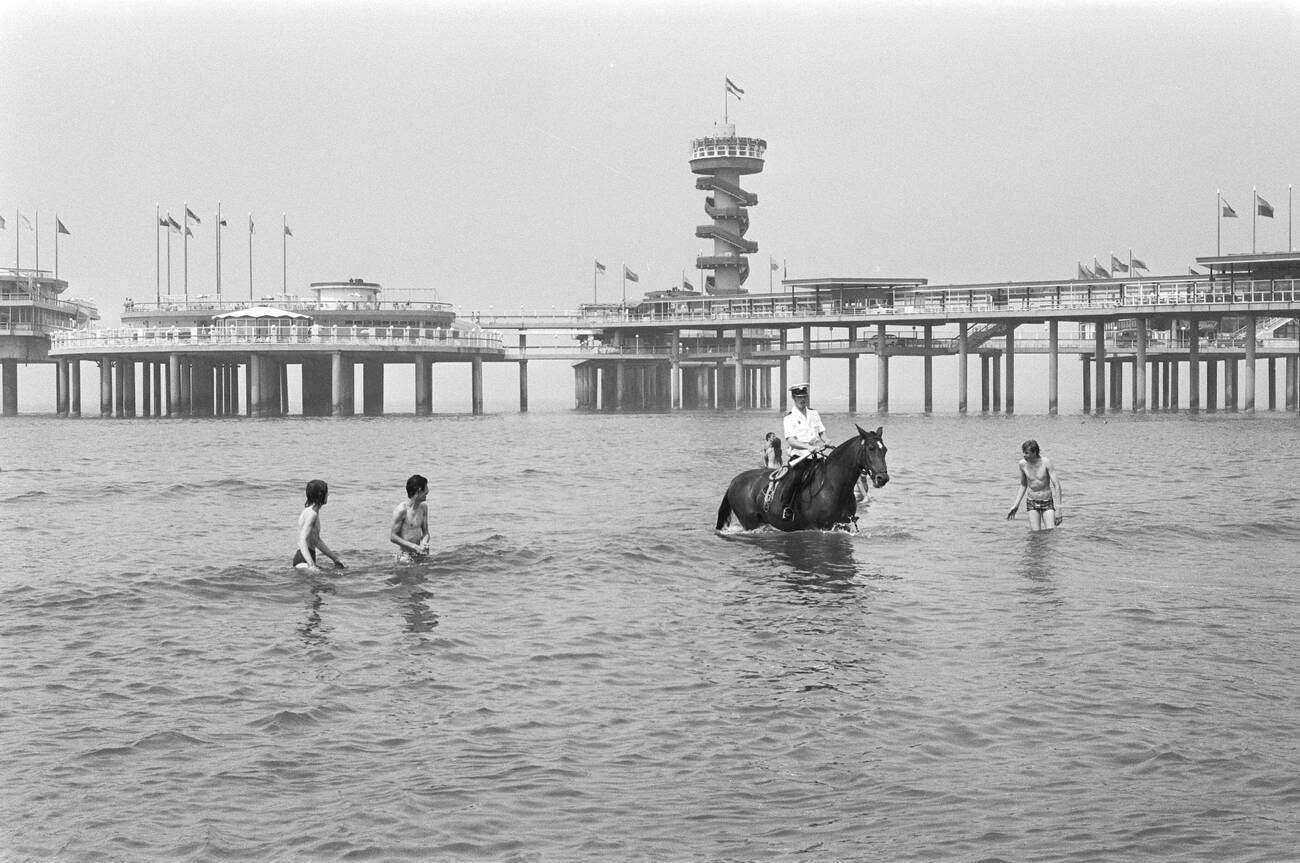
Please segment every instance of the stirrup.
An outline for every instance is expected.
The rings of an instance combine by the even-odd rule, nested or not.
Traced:
[[[794,518],[794,512],[792,506],[788,506],[783,509],[782,516],[783,520],[792,521]]]

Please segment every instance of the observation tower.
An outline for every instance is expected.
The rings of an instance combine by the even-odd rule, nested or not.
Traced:
[[[713,253],[697,258],[697,269],[714,271],[705,278],[704,288],[707,293],[717,295],[733,295],[746,293],[741,286],[749,275],[749,262],[746,255],[758,252],[758,243],[744,238],[749,226],[748,207],[757,206],[758,196],[740,187],[740,176],[759,173],[763,170],[766,143],[763,139],[736,136],[734,124],[724,123],[710,136],[692,140],[691,171],[697,175],[696,188],[710,193],[705,199],[705,211],[713,223],[696,226],[696,237],[714,241]]]

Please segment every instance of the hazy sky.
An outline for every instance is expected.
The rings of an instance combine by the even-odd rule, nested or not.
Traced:
[[[252,253],[257,294],[281,290],[281,218],[288,213],[288,289],[302,293],[311,282],[364,276],[394,290],[435,288],[442,299],[470,308],[571,308],[592,298],[592,259],[606,263],[599,299],[619,299],[621,262],[642,275],[637,292],[674,285],[705,243],[692,235],[705,218],[688,164],[690,140],[722,121],[724,75],[746,90],[729,108],[739,133],[768,140],[766,171],[746,182],[759,196],[748,235],[760,245],[750,289],[767,290],[767,256],[788,262],[789,276],[920,276],[936,283],[1071,277],[1077,261],[1133,251],[1156,272],[1182,273],[1195,256],[1214,253],[1216,188],[1243,217],[1224,223],[1224,251],[1250,250],[1252,185],[1275,205],[1278,218],[1258,221],[1260,251],[1287,246],[1287,184],[1300,180],[1300,93],[1294,69],[1300,50],[1300,3],[300,3],[0,2],[0,215],[0,264],[12,263],[17,234],[25,267],[34,263],[35,241],[14,216],[40,214],[40,266],[52,269],[55,212],[72,233],[60,239],[60,274],[115,322],[124,297],[152,298],[155,290],[155,204],[180,219],[186,202],[203,220],[189,246],[190,293],[215,287],[213,217],[219,200],[231,226],[224,232],[223,279],[226,294],[248,296],[248,213],[257,221]],[[181,241],[172,238],[172,286],[181,292]]]

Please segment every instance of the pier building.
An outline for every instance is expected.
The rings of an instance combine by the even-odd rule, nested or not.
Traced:
[[[167,298],[151,303],[128,302],[118,329],[64,331],[51,334],[49,355],[58,365],[58,415],[80,415],[79,370],[81,362],[95,362],[100,368],[100,415],[105,417],[222,416],[279,416],[289,413],[289,371],[299,374],[302,414],[312,416],[348,416],[356,413],[383,414],[385,365],[414,365],[416,415],[431,414],[434,367],[452,362],[470,366],[472,412],[482,413],[482,363],[504,359],[502,337],[458,320],[450,304],[434,301],[388,301],[380,298],[380,285],[360,279],[313,283],[310,298],[285,295],[266,297],[257,304],[211,297]],[[358,399],[355,383],[357,366],[361,369],[362,389]]]
[[[50,334],[85,327],[100,319],[96,305],[92,301],[64,297],[68,283],[51,275],[48,271],[24,268],[0,268],[0,413],[8,417],[17,413],[19,364],[41,363],[49,361]]]

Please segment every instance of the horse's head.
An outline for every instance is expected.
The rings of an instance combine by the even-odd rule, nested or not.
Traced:
[[[875,488],[880,488],[889,482],[890,478],[886,462],[887,448],[883,442],[883,427],[879,427],[873,431],[867,431],[856,425],[859,435],[859,469],[869,476]]]

